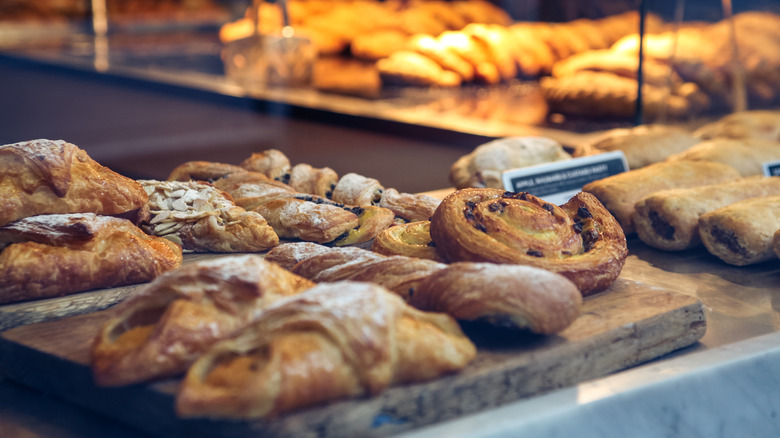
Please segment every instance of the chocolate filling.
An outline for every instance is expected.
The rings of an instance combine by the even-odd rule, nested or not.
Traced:
[[[586,207],[582,206],[580,206],[577,211],[577,215],[581,218],[590,218],[593,216],[592,215]]]
[[[674,238],[675,228],[673,227],[666,221],[655,211],[651,211],[649,215],[649,219],[652,227],[655,233],[662,238],[667,240],[671,240]]]
[[[737,237],[733,232],[726,230],[721,229],[718,227],[714,227],[711,232],[712,236],[718,241],[725,245],[729,250],[741,256],[748,256],[746,249],[740,244]]]
[[[535,250],[528,250],[526,254],[534,257],[543,257],[543,253],[541,251]]]

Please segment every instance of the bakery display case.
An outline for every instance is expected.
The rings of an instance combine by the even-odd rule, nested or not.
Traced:
[[[0,161],[13,163],[0,179],[0,196],[15,195],[0,217],[0,312],[0,429],[14,436],[402,436],[620,436],[777,434],[780,308],[776,281],[780,223],[775,220],[780,189],[763,165],[780,159],[777,62],[780,15],[776,2],[682,2],[415,0],[135,0],[50,1],[0,3],[0,78],[4,78]],[[589,183],[565,204],[504,190],[503,171],[617,152],[625,156],[626,171]],[[27,197],[28,179],[48,179],[53,189]],[[34,288],[23,270],[44,272]],[[69,282],[45,273],[68,267]],[[359,281],[373,284],[327,286],[330,281]],[[43,252],[63,263],[37,263]]]

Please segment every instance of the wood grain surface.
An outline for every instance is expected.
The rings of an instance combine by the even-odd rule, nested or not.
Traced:
[[[706,328],[703,304],[697,298],[640,282],[621,278],[607,290],[586,299],[582,315],[565,331],[557,336],[537,336],[522,332],[500,332],[476,325],[464,325],[464,329],[477,345],[479,353],[475,361],[460,373],[428,382],[391,388],[377,397],[343,400],[293,413],[272,420],[236,422],[176,419],[173,407],[179,379],[120,388],[102,388],[94,386],[88,363],[88,351],[93,338],[110,310],[13,328],[0,334],[0,373],[11,379],[98,412],[157,436],[234,436],[238,437],[277,436],[313,437],[385,436],[482,410],[595,378],[648,361],[694,343],[704,335]]]

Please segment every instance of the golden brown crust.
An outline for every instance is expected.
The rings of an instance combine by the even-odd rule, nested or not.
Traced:
[[[400,193],[395,189],[389,188],[383,190],[379,206],[390,210],[397,216],[407,221],[417,221],[428,220],[433,214],[441,201],[429,195],[419,194]]]
[[[347,173],[341,177],[333,191],[331,199],[336,202],[342,203],[348,205],[358,206],[377,205],[380,203],[384,188],[378,180],[360,175],[355,173]]]
[[[412,36],[407,43],[409,49],[431,58],[443,68],[458,74],[463,82],[469,82],[473,81],[475,74],[475,69],[473,65],[467,61],[451,48],[448,47],[439,40],[429,35],[423,35],[422,34]]]
[[[467,261],[530,265],[561,274],[576,284],[584,296],[606,289],[618,277],[627,256],[625,235],[617,222],[595,197],[587,193],[579,193],[560,208],[527,193],[512,193],[497,189],[462,189],[447,196],[431,220],[430,232],[439,252],[450,261]]]
[[[251,154],[251,156],[240,163],[240,167],[250,171],[261,173],[272,179],[282,179],[289,175],[291,168],[289,159],[284,153],[276,149],[268,149],[261,152]]]
[[[162,273],[178,267],[182,261],[181,247],[167,240],[147,235],[128,220],[86,213],[78,214],[59,214],[34,216],[18,220],[0,228],[0,273],[0,303],[4,303],[59,296],[92,289],[140,283],[152,280]]]
[[[301,163],[293,166],[291,170],[288,184],[295,190],[302,193],[312,194],[323,197],[330,198],[339,178],[336,172],[332,169],[328,167],[320,168],[315,168],[308,164]]]
[[[367,394],[376,395],[392,384],[426,380],[462,369],[476,356],[476,349],[450,316],[422,312],[408,306],[398,297],[378,285],[344,282],[319,285],[299,296],[278,303],[265,311],[257,321],[243,330],[233,339],[219,343],[195,363],[188,372],[176,401],[176,411],[182,417],[254,418],[273,417],[285,412],[331,400]]]
[[[281,245],[269,252],[266,259],[283,263],[295,273],[316,282],[351,281],[363,281],[380,284],[403,298],[413,305],[422,309],[446,313],[460,320],[479,320],[496,326],[526,329],[538,333],[557,333],[573,322],[579,314],[582,295],[576,285],[562,275],[539,268],[527,266],[464,262],[447,265],[430,260],[399,256],[386,256],[358,248],[316,248],[308,244],[295,243]]]
[[[699,231],[701,239],[708,251],[725,262],[734,265],[743,266],[757,263],[775,258],[773,243],[774,234],[780,229],[780,196],[776,195],[743,200],[702,215],[699,219]]]
[[[780,141],[780,111],[757,110],[739,112],[728,115],[719,120],[703,126],[694,132],[694,135],[705,140],[717,138],[732,138],[736,139],[755,138],[759,138],[769,140]]]
[[[241,167],[229,164],[205,161],[190,161],[181,164],[173,169],[167,178],[168,181],[191,181],[189,180],[212,182],[229,174],[239,172],[244,172],[247,170]]]
[[[743,177],[754,175],[759,175],[763,173],[763,163],[780,159],[780,142],[753,138],[745,139],[717,139],[701,142],[680,153],[670,156],[667,160],[672,161],[684,160],[689,161],[708,161],[726,164],[736,168]]]
[[[461,85],[461,78],[457,73],[445,69],[432,59],[420,53],[408,50],[400,50],[376,62],[376,66],[383,84],[390,85],[401,85],[435,87],[456,87]]]
[[[100,385],[109,386],[125,385],[183,373],[191,363],[211,345],[254,320],[270,303],[310,288],[312,283],[254,255],[242,255],[191,263],[160,277],[148,285],[139,293],[112,310],[113,315],[101,328],[93,343],[91,353],[91,365],[96,382]]]
[[[104,215],[119,215],[140,209],[147,201],[145,193],[139,183],[114,172],[91,159],[85,151],[70,143],[60,140],[40,139],[0,146],[0,226],[21,218],[42,214],[61,213],[92,213]]]
[[[642,241],[653,247],[665,250],[676,251],[687,249],[700,244],[698,221],[701,215],[736,202],[751,198],[773,195],[780,195],[780,177],[756,176],[718,184],[682,189],[674,189],[657,192],[639,200],[635,206],[636,211],[633,221],[636,227],[638,236]]]
[[[374,239],[371,250],[378,253],[389,256],[398,255],[432,260],[440,262],[444,262],[443,257],[438,253],[430,235],[430,221],[417,221],[404,224],[395,225],[378,234]]]
[[[657,191],[675,188],[685,188],[718,183],[737,179],[741,176],[736,169],[726,164],[701,161],[675,161],[657,163],[638,169],[604,178],[587,184],[583,188],[584,192],[592,193],[614,216],[620,224],[627,235],[635,232],[633,217],[636,201]]]

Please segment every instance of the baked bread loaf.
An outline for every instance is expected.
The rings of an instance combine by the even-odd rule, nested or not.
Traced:
[[[680,189],[673,189],[656,192],[638,201],[635,206],[636,211],[633,220],[639,238],[647,244],[656,248],[672,251],[684,250],[700,244],[698,225],[699,217],[706,213],[746,199],[780,194],[780,177],[754,176],[717,184]]]
[[[575,152],[574,156],[581,156],[614,151],[622,151],[626,157],[629,169],[637,169],[648,165],[666,160],[671,155],[682,152],[701,141],[682,128],[659,124],[648,124],[630,128],[619,128],[610,130],[600,135]]]
[[[220,342],[194,363],[187,374],[176,400],[176,411],[180,416],[242,419],[275,417],[286,412],[336,399],[378,394],[391,385],[431,379],[463,369],[476,356],[476,348],[450,316],[422,312],[407,305],[397,296],[374,284],[342,282],[316,286],[305,293],[276,303],[264,311],[260,318],[232,339]]]
[[[669,157],[667,161],[685,160],[690,161],[709,161],[727,164],[737,169],[742,176],[759,175],[763,173],[762,163],[780,160],[780,141],[774,141],[752,138],[735,140],[729,139],[715,139],[699,143],[684,151]]]
[[[119,215],[128,214],[129,218],[146,204],[146,194],[139,183],[114,172],[91,159],[86,152],[75,145],[61,140],[39,139],[0,146],[0,226],[21,218],[42,214],[61,213],[93,213],[103,215]]]
[[[280,240],[273,229],[261,215],[235,205],[231,197],[227,194],[204,182],[192,181],[170,181],[140,180],[149,198],[149,219],[144,221],[140,225],[143,230],[149,234],[166,238],[180,244],[184,250],[199,252],[257,252],[264,251],[278,244]]]
[[[744,266],[757,263],[775,258],[773,243],[774,234],[780,229],[780,196],[774,195],[765,197],[753,198],[737,202],[705,214],[699,218],[699,231],[701,240],[708,251],[726,263],[738,266]]]
[[[469,261],[528,265],[559,273],[573,282],[585,296],[606,289],[619,275],[628,254],[625,235],[617,221],[592,194],[581,192],[559,207],[527,193],[514,193],[496,189],[480,189],[472,188],[457,191],[447,196],[431,219],[430,233],[438,251],[450,262]]]
[[[459,320],[480,321],[500,327],[525,329],[535,333],[550,334],[560,332],[576,319],[580,311],[582,297],[578,288],[563,276],[546,270],[529,266],[463,262],[449,265],[425,259],[401,256],[385,256],[355,247],[322,249],[314,248],[309,244],[289,243],[270,250],[265,259],[291,267],[292,272],[317,282],[362,281],[380,284],[403,298],[413,306],[426,310],[446,313]]]
[[[680,160],[656,163],[645,167],[614,175],[588,183],[583,187],[583,191],[593,194],[615,218],[623,229],[626,235],[634,233],[635,229],[633,218],[636,202],[642,198],[658,191],[676,188],[685,188],[718,183],[733,180],[740,178],[740,174],[734,167],[721,163],[702,161],[685,161]]]
[[[557,141],[542,137],[507,137],[482,144],[469,153],[461,157],[451,166],[449,179],[456,188],[476,187],[503,188],[502,177],[502,172],[510,169],[557,161],[570,159],[571,157]]]
[[[216,342],[257,319],[266,307],[276,300],[299,293],[312,287],[312,283],[254,255],[237,255],[191,263],[160,277],[148,285],[140,292],[111,310],[112,315],[99,330],[91,348],[91,365],[95,381],[101,386],[121,386],[184,373],[192,362]]]
[[[182,263],[182,252],[178,245],[165,239],[147,235],[128,220],[89,213],[33,215],[0,227],[0,285],[0,304],[60,296],[88,290],[140,283],[150,281],[161,274],[177,267]]]
[[[399,255],[424,259],[428,259],[440,262],[444,262],[443,258],[438,252],[430,235],[430,221],[417,221],[404,224],[398,224],[384,230],[375,237],[372,244],[371,250],[381,254],[390,256],[395,255]]]

